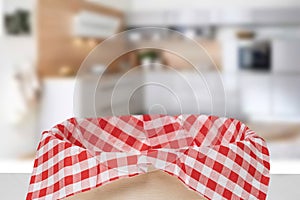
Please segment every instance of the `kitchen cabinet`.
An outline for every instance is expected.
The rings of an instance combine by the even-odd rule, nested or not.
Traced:
[[[119,28],[121,23],[121,19],[120,18],[111,16],[89,11],[81,11],[74,17],[73,22],[73,32],[74,36],[78,37],[89,38],[94,38],[103,39],[108,37],[114,34],[118,31]]]
[[[75,78],[47,78],[43,80],[43,90],[40,108],[39,127],[39,133],[40,133],[51,128],[55,125],[65,120],[74,116],[73,107],[74,94]]]
[[[257,115],[270,115],[272,106],[271,103],[272,88],[271,81],[271,75],[268,73],[264,73],[247,72],[243,73],[239,73],[240,86],[239,91],[240,89],[241,99],[241,106],[243,110],[242,110],[245,114],[254,116]]]
[[[150,72],[145,75],[145,79],[146,83],[150,83],[145,91],[145,110],[148,111],[152,105],[162,105],[169,114],[193,113],[194,114],[210,114],[214,115],[225,116],[227,110],[232,112],[228,112],[231,116],[235,116],[236,107],[240,104],[236,103],[237,98],[235,89],[227,87],[222,80],[223,77],[217,72],[194,73],[191,71],[178,72],[167,71],[163,72]],[[232,101],[226,102],[226,96],[229,96]]]
[[[76,115],[83,117],[93,117],[111,115],[111,98],[115,82],[117,81],[116,77],[112,76],[99,78],[99,77],[91,75],[87,75],[77,79],[76,90],[77,101],[75,105],[76,109]]]
[[[126,23],[128,27],[132,26],[134,27],[139,26],[143,27],[148,26],[161,26],[166,24],[167,23],[166,18],[166,13],[164,12],[150,11],[152,12],[146,11],[142,12],[132,12],[126,15]]]
[[[253,9],[252,13],[253,21],[256,24],[260,24],[264,25],[266,24],[275,25],[275,24],[288,25],[286,24],[292,25],[290,24],[298,25],[300,21],[300,17],[299,8],[295,7],[281,7],[279,8],[271,8],[267,9],[265,8],[261,8]]]
[[[226,9],[222,9],[217,12],[218,13],[217,17],[218,16],[215,20],[216,24],[229,25],[250,24],[254,23],[253,18],[253,11],[249,9],[244,9],[228,8],[224,8]]]
[[[193,10],[186,10],[183,8],[179,10],[173,10],[147,11],[143,11],[137,10],[127,13],[126,22],[129,27],[159,26],[204,26],[227,25],[242,25],[240,24],[249,25],[281,25],[292,24],[296,25],[300,23],[300,19],[299,8],[245,8],[226,7],[222,8],[196,8]]]
[[[241,105],[244,113],[253,118],[258,117],[266,117],[271,116],[277,118],[282,119],[290,117],[299,118],[300,116],[300,105],[299,101],[300,97],[300,74],[280,73],[282,74],[272,73],[248,73],[241,74],[239,77],[240,81]]]
[[[154,114],[157,114],[161,112],[167,114],[176,114],[187,111],[184,101],[187,99],[184,99],[185,94],[184,88],[186,88],[186,83],[180,75],[174,71],[169,71],[160,73],[158,72],[152,72],[150,71],[145,73],[144,78],[144,85],[145,83],[144,92],[145,96],[144,98],[145,102],[144,107],[144,111]],[[160,110],[155,110],[154,107],[160,107]]]
[[[170,11],[166,12],[165,17],[166,18],[165,21],[166,25],[171,26],[177,25],[178,26],[190,26],[209,25],[211,22],[211,11],[208,9],[203,9],[195,11],[187,10],[182,9],[180,12],[172,11]]]
[[[192,12],[189,10],[183,10],[179,12],[175,11],[141,11],[131,12],[127,14],[126,19],[126,24],[130,27],[134,27],[157,26],[186,26],[209,25],[210,21],[215,20],[213,19],[211,20],[211,14],[210,10],[206,9],[201,9],[203,10],[197,10],[197,12]]]
[[[204,10],[198,10],[198,12],[192,12],[188,10],[179,12],[171,11],[154,11],[132,12],[127,14],[126,20],[128,27],[132,26],[134,27],[139,26],[143,27],[148,26],[187,26],[204,25],[208,25],[210,20],[210,15],[211,15],[210,11],[208,9]]]
[[[300,48],[300,39],[280,39],[282,40],[277,39],[277,40],[272,41],[272,64],[273,64],[272,68],[273,72],[278,73],[291,73],[289,74],[296,73],[300,73],[300,66],[299,68],[300,58],[299,54]]]
[[[143,100],[142,94],[138,92],[138,89],[141,84],[141,81],[143,77],[142,73],[135,73],[127,75],[125,74],[105,75],[100,78],[98,76],[90,75],[85,76],[78,78],[76,88],[76,93],[77,99],[76,106],[76,115],[80,117],[96,117],[118,115],[138,114],[142,112]]]
[[[273,103],[273,111],[274,115],[279,116],[300,116],[300,75],[296,74],[282,74],[280,75],[274,75],[272,79],[273,91],[273,95],[272,99]]]
[[[46,79],[44,82],[44,87],[41,105],[40,131],[48,129],[54,125],[66,119],[74,116],[74,112],[76,117],[94,117],[116,115],[139,114],[149,113],[153,114],[162,113],[173,115],[183,113],[208,114],[238,118],[238,119],[268,117],[282,118],[291,117],[300,117],[300,74],[274,74],[263,72],[244,72],[225,74],[219,74],[215,72],[206,72],[199,75],[190,71],[152,70],[141,70],[140,72],[126,76],[114,75],[105,75],[98,83],[98,77],[94,76],[82,77],[79,79]],[[76,105],[73,107],[73,100]],[[73,93],[75,87],[75,94]]]
[[[155,114],[168,114],[172,115],[193,113],[194,114],[208,114],[225,116],[226,110],[232,117],[237,116],[239,110],[238,107],[239,106],[236,89],[235,87],[228,87],[223,83],[221,75],[216,72],[207,72],[200,74],[189,71],[157,70],[142,70],[137,73],[129,75],[125,77],[118,75],[107,76],[103,77],[103,82],[97,83],[97,79],[89,77],[79,79],[78,92],[78,100],[77,104],[78,116],[83,117],[89,117],[113,115],[138,114],[148,113]],[[232,80],[231,76],[226,80]]]

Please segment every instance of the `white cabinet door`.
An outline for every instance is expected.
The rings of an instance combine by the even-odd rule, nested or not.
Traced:
[[[264,25],[269,24],[299,24],[300,15],[299,11],[297,7],[285,7],[287,8],[280,7],[282,8],[257,9],[253,9],[252,14],[253,18],[253,22],[257,23],[255,24],[260,24]]]
[[[190,82],[197,97],[197,101],[199,106],[199,113],[204,114],[223,116],[226,114],[226,105],[225,98],[226,100],[225,91],[225,87],[221,75],[215,72],[207,72],[202,74],[202,76],[198,75],[199,74],[195,75],[190,74],[189,77]]]
[[[180,12],[176,11],[171,11],[165,12],[165,15],[166,21],[165,25],[174,26],[190,26],[205,25],[209,25],[212,20],[211,13],[212,12],[208,9],[203,9],[195,11],[194,11],[183,9],[182,8]]]
[[[142,12],[140,11],[136,12],[132,12],[126,15],[126,22],[128,26],[134,26],[132,27],[141,26],[141,27],[148,26],[159,26],[166,25],[166,14],[165,12],[149,11],[145,12],[145,11]]]
[[[145,84],[146,82],[145,93],[145,111],[148,112],[157,107],[164,108],[164,111],[168,114],[179,114],[184,113],[222,115],[220,116],[225,116],[225,87],[222,82],[220,75],[216,73],[204,73],[200,75],[188,72],[166,72],[162,73],[156,72],[151,72],[146,75]],[[160,112],[161,110],[156,109]]]
[[[180,93],[178,90],[178,75],[173,71],[171,72],[162,73],[154,72],[150,72],[145,74],[144,86],[143,88],[145,96],[144,97],[145,102],[144,105],[144,112],[154,114],[178,114],[182,113],[183,106],[185,105],[182,100]]]
[[[250,24],[254,22],[253,19],[253,14],[252,10],[248,9],[241,9],[229,8],[225,8],[221,10],[218,15],[218,22],[221,24],[229,25],[246,24]]]
[[[270,115],[271,113],[271,103],[270,105],[271,99],[271,76],[270,74],[260,73],[250,73],[250,72],[246,74],[240,74],[239,79],[240,77],[240,84],[241,104],[242,110],[245,114],[254,116],[259,115]]]
[[[138,87],[142,85],[143,75],[144,74],[139,73],[120,76],[122,75],[106,75],[99,79],[99,78],[95,76],[91,76],[83,77],[77,81],[77,87],[76,96],[78,96],[78,102],[76,102],[77,107],[76,111],[78,116],[83,117],[98,117],[118,115],[138,114],[142,113],[143,107],[143,97],[141,92]]]
[[[273,104],[274,106],[273,111],[276,116],[282,116],[280,117],[289,116],[300,116],[300,75],[296,75],[288,74],[286,75],[274,75],[273,80]]]
[[[272,55],[273,71],[279,73],[299,73],[300,71],[299,62],[300,64],[300,58],[299,54],[300,48],[300,40],[298,39],[290,39],[288,40],[274,40],[272,43]]]
[[[41,102],[39,122],[39,130],[40,132],[51,129],[55,125],[65,120],[74,116],[73,107],[75,79],[71,78],[50,78],[44,80],[43,85],[43,92]]]

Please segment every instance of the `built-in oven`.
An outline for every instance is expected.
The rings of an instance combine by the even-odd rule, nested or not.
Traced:
[[[243,40],[239,41],[238,54],[239,54],[238,59],[238,61],[240,69],[259,70],[264,70],[269,71],[271,68],[271,42],[266,40],[257,40],[253,39],[251,40]]]

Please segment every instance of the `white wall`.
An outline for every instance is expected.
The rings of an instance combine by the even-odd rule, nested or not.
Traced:
[[[3,2],[4,1],[0,0],[0,17],[1,15],[0,22],[0,38],[2,36],[3,32],[3,24],[4,20],[2,16],[3,16]]]
[[[1,37],[0,40],[0,100],[0,131],[1,129],[0,136],[1,137],[0,144],[0,158],[7,157],[15,157],[22,152],[26,154],[26,150],[32,146],[32,136],[34,129],[33,115],[27,116],[25,121],[20,121],[17,119],[19,116],[20,109],[19,105],[21,100],[18,95],[18,91],[15,85],[13,77],[15,72],[15,67],[29,61],[35,57],[35,51],[34,40],[31,38],[5,38]]]
[[[9,158],[16,157],[21,154],[26,154],[33,146],[33,136],[35,133],[34,111],[25,116],[25,120],[18,121],[19,106],[22,101],[20,97],[13,78],[17,68],[23,65],[28,65],[28,62],[34,69],[37,54],[36,43],[35,24],[33,20],[33,34],[30,36],[8,36],[3,33],[4,31],[0,35],[0,111],[0,138],[1,136],[0,145],[0,158]],[[35,8],[35,0],[0,0],[3,6],[1,17],[3,19],[3,12],[8,12],[16,8],[23,8],[32,11],[32,17],[34,20]]]

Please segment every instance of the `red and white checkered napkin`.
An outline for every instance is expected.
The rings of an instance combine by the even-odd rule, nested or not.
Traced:
[[[109,117],[94,119],[70,119],[56,126],[49,131],[44,132],[39,145],[27,196],[27,200],[36,199],[62,199],[69,196],[92,189],[122,177],[128,177],[147,172],[148,165],[152,165],[157,168],[177,177],[190,188],[198,192],[208,199],[266,199],[269,180],[269,154],[265,142],[238,120],[200,115],[182,115],[178,116],[150,115],[138,116]]]

